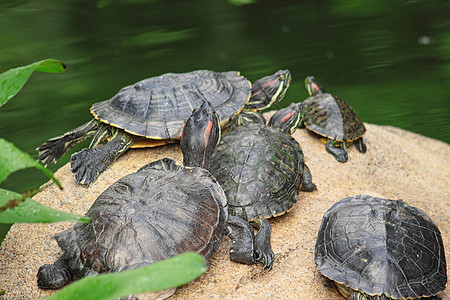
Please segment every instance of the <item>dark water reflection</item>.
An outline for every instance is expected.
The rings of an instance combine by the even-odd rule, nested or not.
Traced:
[[[252,81],[282,68],[289,68],[293,75],[293,82],[283,102],[277,108],[287,106],[290,101],[300,101],[306,97],[302,79],[307,75],[315,75],[331,93],[339,95],[353,107],[365,122],[396,126],[450,143],[450,2],[429,0],[406,1],[370,0],[330,1],[258,1],[249,5],[234,5],[230,3],[253,2],[240,0],[156,1],[123,0],[77,1],[47,1],[10,1],[0,4],[0,72],[46,58],[60,59],[68,65],[68,70],[61,74],[35,74],[15,99],[0,109],[0,135],[36,157],[34,149],[46,139],[60,134],[81,124],[91,118],[89,108],[92,103],[111,97],[122,87],[148,77],[168,72],[182,72],[204,68],[220,71],[239,70]],[[38,172],[28,170],[11,176],[2,186],[19,191],[37,185],[45,180]],[[70,156],[66,155],[53,169],[67,162]]]

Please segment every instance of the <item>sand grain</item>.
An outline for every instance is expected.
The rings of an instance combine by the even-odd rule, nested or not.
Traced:
[[[301,144],[318,191],[311,193],[301,193],[299,201],[290,213],[270,221],[272,226],[272,245],[277,258],[271,271],[263,270],[260,265],[248,266],[230,262],[228,258],[228,238],[224,241],[219,250],[212,258],[209,270],[197,280],[179,289],[172,299],[343,299],[332,285],[316,271],[313,259],[316,235],[323,215],[332,204],[345,197],[360,194],[365,194],[392,199],[402,199],[426,212],[440,228],[446,249],[446,257],[450,260],[450,212],[450,146],[445,143],[392,127],[366,124],[367,130],[365,137],[368,149],[366,154],[361,154],[353,147],[348,148],[349,162],[341,164],[325,151],[325,146],[305,130],[297,130],[294,136]],[[0,248],[0,290],[7,292],[0,299],[36,299],[51,295],[52,291],[39,290],[36,285],[36,274],[40,265],[53,262],[62,253],[51,236],[73,225],[70,223],[51,224],[15,224]],[[34,197],[36,201],[71,213],[84,214],[99,194],[107,187],[121,177],[136,170],[146,163],[165,157],[171,157],[181,162],[181,154],[177,144],[151,149],[139,149],[128,151],[88,189],[76,185],[68,164],[55,173],[65,188],[62,192],[53,183],[47,183],[44,191]],[[450,299],[448,289],[441,294],[442,299]]]

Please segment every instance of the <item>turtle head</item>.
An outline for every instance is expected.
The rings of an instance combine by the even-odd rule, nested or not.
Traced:
[[[284,96],[289,85],[291,81],[291,75],[289,70],[278,70],[275,74],[268,76],[262,78],[254,82],[252,86],[252,94],[250,99],[245,108],[250,109],[262,110],[271,106],[279,102]]]
[[[218,116],[209,102],[205,101],[199,108],[193,110],[191,115],[185,124],[180,144],[183,155],[183,162],[184,166],[193,167],[198,167],[207,168],[212,154],[220,139],[220,122]]]
[[[289,106],[278,111],[272,116],[267,125],[271,127],[277,128],[289,134],[293,134],[298,126],[301,120],[301,103],[291,103]]]
[[[256,111],[252,111],[248,110],[249,111],[244,111],[239,114],[231,125],[229,129],[230,130],[234,130],[232,129],[239,126],[248,125],[255,125],[257,124],[262,125],[266,125],[266,120],[262,114],[260,112]]]
[[[317,94],[324,93],[325,91],[321,84],[320,85],[314,77],[315,76],[307,76],[305,79],[305,87],[311,97]]]

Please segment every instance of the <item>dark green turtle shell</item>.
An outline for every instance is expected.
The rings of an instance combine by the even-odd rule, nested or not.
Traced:
[[[322,136],[341,142],[351,142],[363,136],[366,130],[364,125],[354,110],[345,102],[339,98],[330,94],[322,93],[307,98],[302,104],[302,116],[304,125],[310,130]]]
[[[278,129],[260,125],[244,125],[236,128],[223,136],[211,159],[210,171],[220,183],[226,194],[228,199],[229,214],[241,217],[250,221],[259,218],[267,218],[280,215],[286,212],[296,203],[304,172],[304,159],[301,147],[294,138]]]
[[[345,198],[333,205],[324,215],[319,231],[315,248],[315,260],[319,270],[325,276],[354,290],[358,290],[369,295],[385,295],[394,299],[418,298],[437,294],[444,289],[447,281],[445,254],[441,235],[439,230],[430,218],[421,210],[411,206],[400,200],[391,200],[362,195]]]
[[[122,271],[153,263],[189,251],[197,252],[209,258],[218,247],[225,232],[227,216],[226,197],[221,187],[208,171],[201,168],[189,168],[178,165],[175,161],[166,158],[146,165],[137,172],[123,177],[106,189],[96,200],[87,213],[91,219],[91,223],[78,223],[73,227],[55,236],[59,245],[65,253],[65,257],[72,272],[78,277],[97,273]]]
[[[132,134],[152,139],[180,139],[182,132],[183,126],[191,114],[193,109],[198,108],[206,99],[210,102],[219,116],[222,126],[226,125],[229,120],[240,112],[251,96],[251,83],[237,72],[214,72],[206,70],[200,70],[187,73],[169,73],[143,80],[120,90],[117,95],[109,100],[93,104],[90,112],[99,120],[116,127],[121,128]]]

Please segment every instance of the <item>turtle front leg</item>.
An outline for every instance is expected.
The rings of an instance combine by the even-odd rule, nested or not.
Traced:
[[[228,228],[228,236],[231,240],[230,253],[230,259],[235,262],[249,265],[257,263],[255,256],[254,233],[254,229],[247,221],[240,217],[233,216],[229,216],[227,228]]]
[[[263,264],[265,268],[271,269],[272,265],[274,261],[274,254],[271,247],[271,226],[266,219],[257,219],[256,221],[252,222],[258,230],[257,234],[255,236],[254,241],[255,247],[256,259]]]
[[[46,264],[40,267],[38,271],[37,278],[38,278],[37,283],[39,288],[44,289],[58,289],[64,286],[73,280],[73,275],[69,269],[66,261],[62,255],[54,264]]]
[[[304,172],[303,176],[301,189],[302,191],[311,192],[318,189],[317,188],[316,186],[312,181],[312,176],[310,171],[306,164],[304,164]]]
[[[358,291],[353,291],[350,296],[345,296],[342,292],[340,293],[349,300],[392,300],[392,298],[390,298],[384,295],[377,295],[371,296]],[[429,297],[425,298],[428,300],[438,300],[437,296],[435,296],[428,298]]]
[[[364,153],[366,152],[367,148],[363,141],[363,140],[362,136],[361,138],[357,139],[355,143],[356,143],[356,146],[359,152]]]
[[[270,240],[271,232],[271,227],[269,223],[266,219],[259,219],[251,223],[258,229],[258,233],[254,236],[254,230],[249,222],[240,217],[234,216],[229,216],[228,225],[228,235],[231,240],[230,259],[235,262],[246,264],[256,264],[259,260],[264,266],[264,268],[271,268],[274,260],[274,254],[271,248]]]
[[[43,162],[46,166],[50,163],[56,163],[70,148],[95,134],[99,126],[99,121],[92,119],[92,120],[75,129],[68,132],[64,134],[47,140],[41,146],[36,149],[38,152],[38,161]]]
[[[135,140],[133,136],[120,129],[115,129],[113,137],[109,142],[104,145],[97,148],[86,148],[72,155],[71,160],[71,169],[75,176],[78,183],[89,186],[89,184],[95,181],[99,175],[101,173],[108,167],[123,153],[132,146]]]
[[[339,142],[329,139],[328,139],[326,144],[326,148],[327,152],[331,154],[335,157],[337,161],[342,163],[347,162],[348,158],[348,156],[347,152],[343,149],[339,147],[335,147],[335,144]]]

